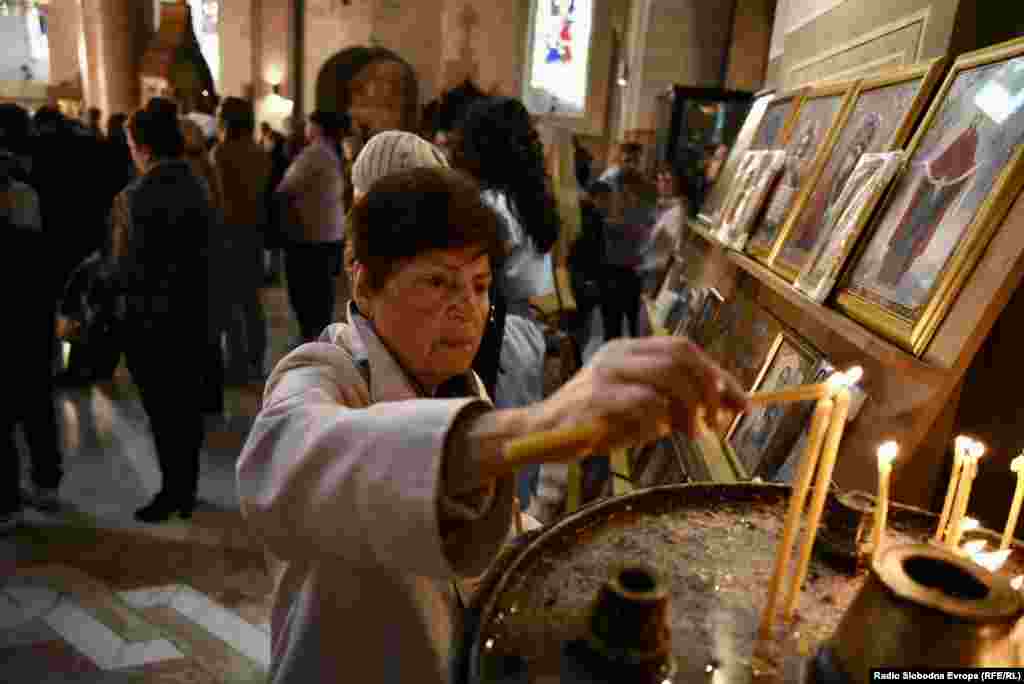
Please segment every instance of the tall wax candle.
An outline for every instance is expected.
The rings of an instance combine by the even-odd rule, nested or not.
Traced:
[[[955,449],[953,466],[951,476],[949,481],[945,500],[933,541],[941,544],[952,513],[958,487],[962,475],[965,456],[970,439],[960,434],[955,440],[954,445]]]
[[[874,554],[877,555],[882,545],[887,518],[889,494],[889,487],[893,462],[898,454],[899,448],[898,444],[892,440],[881,445],[878,450],[879,489],[874,528],[873,541]]]
[[[1021,507],[1022,499],[1024,499],[1024,451],[1019,456],[1013,459],[1011,463],[1011,471],[1016,474],[1016,485],[1014,495],[1012,500],[1008,519],[1001,539],[1000,550],[1007,549],[1015,531],[1019,516]]]

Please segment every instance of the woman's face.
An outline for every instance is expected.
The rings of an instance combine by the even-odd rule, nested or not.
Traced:
[[[477,246],[464,248],[431,250],[402,262],[379,291],[357,284],[357,301],[361,309],[372,318],[377,333],[409,372],[428,389],[432,390],[450,378],[468,371],[480,345],[490,308],[489,291],[492,276],[489,257]],[[362,280],[366,274],[357,266],[357,279]]]

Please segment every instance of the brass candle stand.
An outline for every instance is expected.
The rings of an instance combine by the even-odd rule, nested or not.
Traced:
[[[1024,602],[1006,578],[994,574],[965,558],[930,544],[898,545],[885,549],[874,559],[866,582],[844,615],[834,635],[817,659],[817,681],[846,681],[860,684],[869,682],[871,668],[972,667],[1007,667],[1013,664],[1015,657],[1011,647],[1010,632],[1024,611]]]

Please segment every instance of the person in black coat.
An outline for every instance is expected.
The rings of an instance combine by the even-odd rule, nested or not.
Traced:
[[[124,303],[119,328],[127,364],[149,418],[164,484],[153,500],[134,515],[138,521],[153,523],[163,521],[176,514],[188,519],[196,504],[200,453],[204,432],[201,403],[207,334],[208,270],[209,239],[216,219],[206,188],[183,157],[185,140],[179,126],[176,104],[157,97],[128,120],[128,142],[141,175],[115,198],[111,214],[111,235],[103,281]]]
[[[17,525],[23,502],[23,495],[20,488],[21,471],[14,430],[20,423],[30,453],[32,465],[28,503],[45,510],[56,509],[58,488],[63,475],[53,394],[54,389],[52,367],[54,355],[56,303],[45,236],[40,229],[37,210],[24,211],[24,206],[33,204],[36,194],[30,187],[14,179],[18,163],[12,154],[0,151],[0,229],[3,233],[6,254],[10,260],[10,268],[0,269],[0,290],[8,295],[5,310],[9,320],[17,322],[17,329],[5,337],[9,371],[13,376],[13,395],[0,415],[0,520],[0,532],[8,531]],[[15,264],[32,264],[28,270]]]

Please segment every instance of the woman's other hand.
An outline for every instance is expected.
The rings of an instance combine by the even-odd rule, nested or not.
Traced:
[[[531,430],[560,430],[589,424],[596,428],[596,441],[587,445],[591,451],[647,443],[673,432],[682,431],[692,436],[698,434],[704,415],[714,422],[722,409],[734,412],[746,410],[746,395],[736,380],[720,368],[695,344],[681,337],[650,337],[613,340],[598,351],[590,362],[551,397],[528,409],[527,422]],[[579,456],[571,451],[562,455],[566,461]]]

